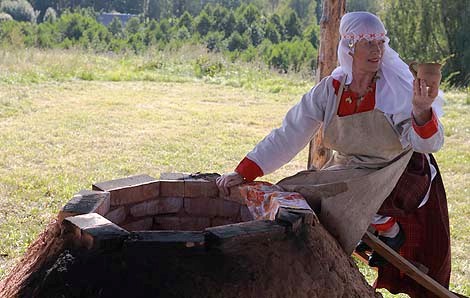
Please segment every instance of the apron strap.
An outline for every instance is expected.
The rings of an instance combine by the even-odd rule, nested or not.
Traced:
[[[335,112],[336,115],[338,112],[339,104],[344,90],[345,84],[347,78],[347,74],[345,74],[345,75],[341,81],[341,84],[339,89],[338,92],[336,99],[334,112]]]

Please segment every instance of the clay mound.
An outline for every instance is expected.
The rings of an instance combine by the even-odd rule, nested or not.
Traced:
[[[150,250],[140,250],[138,255],[133,250],[121,251],[64,251],[53,261],[36,272],[20,292],[18,297],[311,297],[381,297],[367,283],[350,257],[346,256],[335,240],[319,225],[304,228],[298,236],[292,235],[282,241],[261,240],[242,247],[235,253],[221,253],[216,250],[197,253],[181,254],[169,251],[156,253]]]
[[[23,258],[0,284],[0,298],[19,297],[259,297],[382,297],[369,286],[351,258],[345,253],[338,243],[321,225],[312,209],[293,194],[283,196],[276,190],[267,194],[266,183],[233,188],[228,196],[219,193],[213,178],[190,175],[172,174],[156,179],[146,175],[141,175],[93,184],[93,190],[80,190],[59,212],[57,221],[53,221],[28,249]],[[248,201],[247,193],[255,197]]]

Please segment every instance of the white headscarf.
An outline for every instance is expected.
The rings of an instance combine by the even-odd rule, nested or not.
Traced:
[[[385,113],[392,114],[396,117],[395,121],[399,122],[410,117],[412,108],[413,86],[413,78],[408,66],[389,45],[389,38],[386,36],[387,32],[381,20],[376,16],[367,12],[351,12],[345,14],[342,18],[340,24],[340,32],[341,38],[338,48],[338,54],[339,66],[332,73],[333,78],[339,80],[346,74],[348,75],[346,84],[351,83],[353,77],[352,72],[352,56],[348,53],[353,50],[349,47],[361,39],[374,40],[385,40],[384,51],[380,67],[378,74],[380,78],[377,82],[376,95],[376,108]],[[439,117],[442,113],[442,92],[439,97],[434,101],[433,108]]]

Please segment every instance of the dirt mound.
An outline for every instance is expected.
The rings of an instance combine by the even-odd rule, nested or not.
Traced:
[[[244,246],[235,253],[225,253],[215,250],[194,251],[187,253],[169,250],[156,251],[141,249],[137,251],[130,249],[97,252],[65,250],[57,257],[34,273],[20,292],[19,297],[310,297],[382,297],[368,285],[350,257],[346,256],[338,244],[320,225],[305,227],[299,236],[292,235],[283,240],[273,241],[261,239],[257,242]]]

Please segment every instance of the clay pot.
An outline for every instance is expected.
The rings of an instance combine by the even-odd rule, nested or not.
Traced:
[[[442,77],[441,70],[442,65],[438,63],[419,63],[414,61],[409,64],[409,68],[415,78],[424,79],[428,87],[439,86]]]

